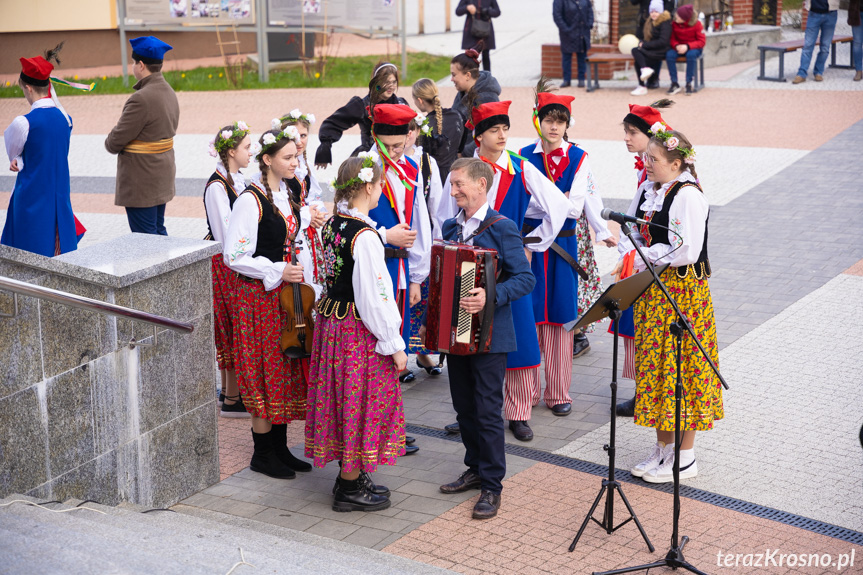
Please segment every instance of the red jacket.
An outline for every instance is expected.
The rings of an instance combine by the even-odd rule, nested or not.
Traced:
[[[697,20],[694,25],[690,26],[686,24],[679,24],[676,22],[672,22],[672,31],[670,45],[672,49],[679,45],[687,45],[689,49],[703,49],[705,45],[706,39],[701,23]]]

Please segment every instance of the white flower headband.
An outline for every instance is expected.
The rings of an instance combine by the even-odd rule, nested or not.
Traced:
[[[668,151],[678,150],[684,158],[684,162],[689,165],[694,165],[696,158],[696,153],[694,148],[687,148],[680,146],[680,140],[671,134],[661,122],[655,122],[650,129],[650,135],[664,143]]]
[[[295,126],[289,126],[276,134],[274,134],[270,131],[264,134],[262,138],[262,145],[259,154],[265,154],[277,142],[286,138],[298,143],[300,140],[299,132]]]
[[[369,152],[360,152],[357,157],[363,159],[363,166],[357,176],[342,184],[336,184],[336,178],[332,178],[329,183],[330,190],[334,192],[338,190],[345,189],[359,183],[372,183],[374,180],[374,166],[379,164],[380,158],[373,150]]]
[[[217,137],[209,142],[209,153],[213,158],[218,158],[220,153],[224,150],[236,146],[248,134],[250,130],[247,124],[243,121],[237,121],[230,130],[222,130]]]
[[[279,118],[275,118],[271,120],[272,129],[277,130],[281,129],[281,126],[287,121],[292,120],[296,121],[303,120],[309,123],[310,125],[315,123],[316,121],[314,114],[308,113],[303,113],[298,109],[294,109],[288,114]]]

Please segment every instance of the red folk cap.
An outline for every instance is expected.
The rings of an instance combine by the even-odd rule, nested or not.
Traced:
[[[416,112],[408,106],[401,104],[377,104],[373,109],[373,129],[376,135],[404,135],[408,134],[410,121],[417,116]]]
[[[647,135],[652,125],[658,122],[664,125],[669,131],[671,128],[663,119],[660,112],[656,109],[649,106],[635,105],[629,104],[630,113],[626,115],[623,121],[633,125]]]
[[[505,124],[508,128],[510,124],[508,113],[512,101],[501,101],[481,104],[472,110],[471,119],[466,122],[466,127],[474,131],[474,138],[475,138],[493,126],[500,124]]]
[[[574,96],[542,92],[537,95],[537,103],[536,108],[540,117],[540,119],[550,111],[555,108],[562,109],[570,115],[572,114],[571,103],[575,100]]]
[[[32,58],[20,58],[22,68],[21,75],[21,79],[26,83],[36,86],[44,87],[49,85],[49,81],[50,75],[54,68],[52,64],[46,60],[41,56],[37,56]]]

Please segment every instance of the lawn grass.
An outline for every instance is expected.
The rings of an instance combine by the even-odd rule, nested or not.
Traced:
[[[186,71],[170,70],[170,61],[163,72],[166,79],[175,91],[218,91],[242,89],[306,88],[323,87],[356,87],[367,88],[371,72],[378,61],[386,60],[386,56],[360,56],[329,59],[324,77],[314,77],[314,73],[307,76],[301,67],[271,72],[269,82],[265,84],[260,82],[256,71],[249,69],[244,70],[243,79],[237,86],[230,84],[224,76],[224,67],[205,67]],[[419,78],[428,77],[436,81],[449,75],[449,57],[432,55],[421,52],[408,54],[408,78],[401,77],[401,85],[410,85]],[[124,87],[120,76],[114,77],[88,78],[66,77],[58,70],[56,76],[70,81],[85,84],[96,82],[94,92],[85,92],[62,85],[56,85],[58,95],[63,97],[90,93],[95,94],[121,94],[133,92],[134,78],[130,75],[130,87]],[[0,87],[0,97],[7,98],[23,97],[21,90],[16,81]],[[400,64],[400,58],[392,58],[393,63]]]

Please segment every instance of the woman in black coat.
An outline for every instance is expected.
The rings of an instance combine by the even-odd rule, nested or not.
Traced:
[[[666,54],[670,47],[671,31],[671,16],[668,12],[663,10],[662,0],[651,0],[649,16],[643,28],[637,31],[637,36],[641,40],[638,47],[632,49],[632,53],[635,63],[639,86],[630,93],[633,95],[646,95],[648,89],[659,88],[659,71]]]
[[[361,144],[350,155],[355,156],[361,151],[367,151],[373,147],[374,141],[371,133],[372,123],[367,110],[380,103],[408,105],[407,101],[396,95],[399,84],[399,73],[396,65],[386,62],[381,62],[375,67],[369,85],[369,94],[362,98],[355,96],[345,105],[340,108],[322,122],[318,134],[320,143],[315,156],[316,167],[324,168],[332,163],[331,145],[340,140],[343,132],[359,124],[361,133]]]
[[[578,87],[585,87],[586,63],[586,55],[590,48],[591,32],[594,22],[594,12],[591,0],[553,0],[553,19],[559,30],[559,34],[562,58],[563,80],[561,88],[570,87],[572,74],[572,53],[577,54],[577,69]]]
[[[491,72],[489,51],[496,48],[493,24],[491,19],[500,16],[501,12],[497,0],[460,0],[456,10],[456,16],[470,15],[466,18],[463,32],[462,49],[474,49],[481,53],[483,70]],[[476,37],[472,31],[474,19],[478,19],[488,22],[489,28],[489,36],[482,38]]]

